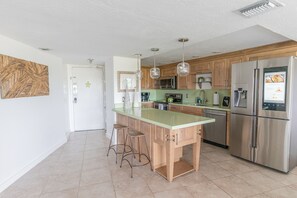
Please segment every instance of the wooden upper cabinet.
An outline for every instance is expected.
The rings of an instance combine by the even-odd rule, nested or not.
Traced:
[[[191,70],[192,70],[191,73],[196,73],[194,74],[199,73],[197,74],[201,73],[199,74],[207,73],[211,73],[212,71],[213,66],[212,62],[205,62],[201,63],[193,63]]]
[[[213,61],[212,83],[213,88],[215,88],[222,89],[220,88],[226,89],[230,89],[231,87],[231,81],[232,75],[231,77],[232,64],[239,63],[244,61],[244,57],[239,56],[239,57],[230,58],[228,59],[224,59]]]
[[[195,75],[190,75],[192,74],[185,76],[184,77],[178,76],[177,79],[177,89],[195,89]]]
[[[213,65],[212,80],[212,87],[215,88],[226,88],[227,86],[227,75],[226,68],[227,66],[226,59],[221,59],[223,60],[219,60],[213,61]]]
[[[161,77],[169,77],[176,76],[177,74],[176,67],[173,65],[169,67],[160,67]]]
[[[141,84],[141,88],[144,89],[154,89],[155,87],[155,80],[150,77],[150,67],[141,67],[142,75]]]
[[[245,57],[234,57],[236,58],[231,58],[227,60],[226,71],[226,75],[227,79],[225,80],[227,80],[226,85],[227,88],[231,88],[232,70],[232,64],[240,63],[245,61],[244,58]]]

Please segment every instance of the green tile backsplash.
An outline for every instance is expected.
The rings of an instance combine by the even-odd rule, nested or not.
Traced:
[[[183,102],[186,103],[195,103],[196,97],[199,97],[200,93],[201,90],[167,90],[157,89],[153,89],[151,90],[141,90],[144,92],[150,92],[150,100],[154,101],[155,100],[161,100],[165,99],[165,93],[179,93],[183,94]],[[205,95],[207,100],[208,100],[207,104],[212,104],[213,102],[213,96],[214,92],[218,92],[220,97],[220,105],[222,102],[222,100],[224,96],[230,96],[230,90],[224,90],[218,89],[220,90],[212,89],[207,89],[209,90],[205,90]]]

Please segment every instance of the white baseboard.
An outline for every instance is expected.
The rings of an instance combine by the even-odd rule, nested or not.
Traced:
[[[35,159],[13,174],[3,182],[0,185],[0,193],[3,191],[16,181],[30,170],[38,164],[47,157],[61,146],[67,142],[66,135],[65,138],[62,140],[61,140],[55,145]]]

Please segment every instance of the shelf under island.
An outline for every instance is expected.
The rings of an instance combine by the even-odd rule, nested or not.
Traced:
[[[215,122],[215,119],[181,113],[161,110],[150,108],[134,108],[130,109],[116,108],[112,110],[117,113],[117,123],[125,125],[131,129],[140,131],[145,134],[147,143],[149,148],[149,156],[151,157],[152,169],[161,175],[171,182],[175,178],[194,170],[198,171],[199,167],[201,134],[201,125],[213,122]],[[189,145],[193,144],[193,165],[181,160],[183,153],[183,146]],[[145,151],[144,146],[143,144],[138,146],[144,153]]]

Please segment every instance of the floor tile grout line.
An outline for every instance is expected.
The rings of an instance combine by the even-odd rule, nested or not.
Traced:
[[[78,187],[77,196],[76,197],[78,198],[79,196],[80,188],[81,178],[82,180],[83,167],[85,156],[85,151],[87,139],[87,135],[86,133],[85,137],[86,135],[84,145],[83,156],[83,160],[82,161],[80,174]]]
[[[43,187],[41,192],[39,196],[39,198],[44,194],[46,193],[44,191],[49,182],[50,178],[52,174],[47,176],[47,181]],[[68,141],[65,143],[57,149],[56,150],[56,151],[62,147],[62,149],[61,153],[60,153],[58,158],[55,162],[55,166],[57,166],[57,161],[59,161],[64,151],[64,147],[68,142]],[[54,150],[53,154],[55,152]]]
[[[210,182],[220,189],[224,192],[229,196],[232,198],[233,198],[233,196],[227,192],[222,188],[213,182],[213,180],[210,180]]]

